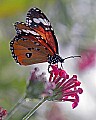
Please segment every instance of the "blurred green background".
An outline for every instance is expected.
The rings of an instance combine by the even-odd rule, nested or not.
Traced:
[[[29,9],[34,6],[40,8],[47,16],[50,20],[54,29],[59,42],[60,48],[60,54],[64,57],[72,55],[86,53],[83,55],[87,56],[87,60],[90,60],[91,57],[88,51],[92,50],[90,51],[95,54],[95,59],[96,57],[96,1],[94,0],[41,0],[9,0],[0,0],[0,106],[4,107],[5,108],[9,111],[14,104],[19,100],[24,93],[26,88],[26,81],[29,77],[32,66],[26,66],[28,67],[21,66],[16,64],[11,55],[10,49],[9,47],[9,43],[16,34],[13,24],[17,21],[20,21],[25,22],[26,14]],[[66,69],[72,71],[69,73],[73,74],[75,72],[77,73],[84,83],[83,83],[83,87],[87,90],[88,94],[86,93],[90,97],[92,98],[90,103],[94,103],[94,100],[96,100],[95,95],[96,97],[96,92],[92,92],[95,90],[96,84],[96,76],[94,79],[93,73],[95,73],[96,75],[96,59],[92,60],[94,62],[90,63],[90,61],[87,66],[88,66],[86,70],[82,72],[82,69],[79,70],[79,68],[82,63],[83,62],[80,63],[77,59],[71,61],[70,63],[69,60],[64,64],[68,63],[65,67]],[[68,110],[72,108],[66,108],[65,112],[67,117],[67,119],[66,120],[76,120],[80,118],[80,120],[95,120],[96,116],[96,108],[92,107],[88,109],[88,114],[86,112],[86,115],[81,117],[80,110],[84,109],[83,110],[83,113],[85,113],[87,104],[86,104],[85,109],[77,108],[79,112],[80,113],[75,114],[76,110],[75,112]],[[81,100],[82,102],[79,106],[81,105],[81,106],[85,105],[84,101],[85,102],[88,96],[87,95],[85,100],[85,98]],[[47,118],[43,116],[41,120],[48,120],[48,116]],[[17,119],[15,115],[14,120],[21,119],[21,117],[17,117]],[[85,81],[89,79],[89,81],[85,82],[83,80],[83,79],[87,79]],[[89,86],[90,86],[89,82],[93,83],[92,84],[90,88]],[[94,114],[91,114],[90,111],[92,110]],[[21,113],[23,110],[25,109],[21,109]],[[65,120],[65,116],[63,119],[61,120]],[[86,75],[88,75],[89,73],[90,77]],[[71,66],[71,69],[68,68]],[[90,114],[87,118],[87,116],[90,113]],[[40,120],[40,117],[37,118]],[[85,62],[83,66],[84,66],[86,62]],[[86,60],[86,58],[83,59]],[[75,62],[78,61],[78,63]],[[35,116],[34,119],[36,119]],[[71,119],[70,118],[72,115]]]

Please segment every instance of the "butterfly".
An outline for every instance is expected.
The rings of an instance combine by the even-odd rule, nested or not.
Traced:
[[[20,64],[21,65],[28,65],[40,63],[47,62],[51,65],[51,64],[55,64],[59,62],[62,63],[63,63],[66,58],[64,59],[63,59],[59,56],[58,47],[58,43],[53,29],[50,22],[44,13],[39,9],[34,7],[29,10],[26,17],[26,23],[22,22],[17,22],[14,24],[16,32],[16,36],[14,37],[10,43],[10,49],[12,53],[12,55],[16,62]]]

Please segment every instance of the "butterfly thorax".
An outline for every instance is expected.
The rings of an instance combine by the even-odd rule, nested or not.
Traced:
[[[54,56],[48,55],[48,63],[51,64],[55,64],[59,62],[62,63],[64,62],[64,59],[63,59],[57,54],[52,55]]]

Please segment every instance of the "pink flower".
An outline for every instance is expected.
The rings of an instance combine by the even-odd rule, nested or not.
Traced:
[[[72,108],[74,108],[78,105],[79,101],[79,94],[82,94],[83,91],[81,87],[80,89],[79,87],[81,84],[82,83],[77,80],[77,75],[73,75],[70,79],[69,76],[66,72],[66,71],[62,69],[55,65],[51,65],[52,70],[50,72],[50,76],[48,81],[47,81],[44,73],[40,74],[37,74],[39,70],[36,68],[32,71],[29,81],[29,83],[26,90],[26,97],[29,98],[33,98],[37,99],[42,97],[46,97],[47,100],[52,101],[68,101],[72,102]]]
[[[92,50],[88,49],[88,50],[82,52],[81,57],[81,58],[78,63],[78,67],[80,71],[82,71],[88,68],[89,67],[90,67],[95,64],[96,51],[96,47],[95,49],[93,48]]]
[[[83,91],[82,88],[78,88],[80,85],[82,83],[77,80],[77,75],[73,75],[70,79],[69,76],[66,72],[65,70],[61,69],[56,66],[52,66],[54,65],[50,66],[52,67],[52,69],[50,73],[49,81],[50,85],[51,83],[50,88],[50,89],[54,91],[53,92],[49,98],[49,100],[50,100],[65,101],[63,102],[68,101],[72,102],[72,108],[74,108],[78,105],[79,101],[79,94],[82,94]],[[54,84],[55,87],[53,89],[53,86],[51,86],[52,85]]]
[[[0,120],[1,120],[7,115],[7,111],[1,107],[0,108]]]
[[[32,70],[30,77],[28,81],[27,87],[26,90],[26,98],[32,98],[39,99],[41,96],[44,90],[45,85],[44,87],[45,84],[44,84],[46,80],[45,73],[43,73],[39,74],[39,68],[37,67],[35,68],[33,69],[35,70]]]

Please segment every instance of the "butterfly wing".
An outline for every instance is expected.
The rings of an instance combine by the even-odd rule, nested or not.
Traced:
[[[14,38],[10,43],[10,50],[11,48],[13,58],[17,61],[16,62],[22,65],[30,65],[32,64],[46,62],[48,59],[48,55],[52,55],[52,56],[56,53],[58,53],[58,46],[56,38],[54,34],[54,32],[50,23],[46,16],[37,8],[33,8],[28,11],[26,19],[26,24],[22,22],[17,22],[15,23],[15,27],[17,34]]]
[[[56,52],[58,55],[58,45],[57,40],[54,33],[53,29],[49,20],[48,19],[40,9],[36,8],[33,8],[29,10],[27,14],[26,20],[26,24],[30,26],[30,28],[34,29],[34,30],[44,38],[45,42],[46,44],[47,42],[47,45],[51,48],[55,55]]]
[[[49,56],[47,55],[52,53],[38,42],[38,40],[32,35],[30,35],[26,37],[25,35],[25,38],[23,34],[23,36],[19,35],[15,36],[13,40],[10,42],[10,48],[12,52],[12,55],[16,62],[22,65],[29,65],[37,63],[47,62],[48,57]]]

